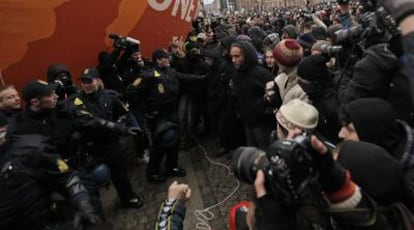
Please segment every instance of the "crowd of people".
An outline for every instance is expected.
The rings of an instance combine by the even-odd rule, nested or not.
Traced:
[[[111,229],[110,221],[106,220],[99,195],[99,188],[113,182],[122,207],[140,209],[144,204],[143,199],[133,191],[123,163],[121,138],[134,139],[134,149],[139,160],[146,163],[146,183],[163,184],[170,177],[186,177],[186,170],[179,166],[179,149],[192,148],[202,132],[218,139],[220,148],[213,156],[218,157],[233,155],[235,178],[253,184],[254,195],[246,208],[247,213],[235,212],[247,216],[229,224],[232,230],[251,229],[414,229],[414,129],[414,5],[414,0],[353,1],[339,0],[311,5],[269,9],[263,11],[196,19],[186,39],[173,37],[169,46],[154,50],[150,59],[143,58],[140,51],[141,44],[134,39],[112,34],[113,50],[100,52],[98,66],[86,68],[79,78],[79,88],[75,84],[70,70],[65,64],[53,64],[47,69],[45,79],[31,81],[19,92],[11,85],[0,87],[0,229],[82,229],[87,226],[96,229]],[[169,186],[168,197],[162,205],[154,229],[182,229],[185,215],[185,201],[191,197],[190,185],[174,183]]]

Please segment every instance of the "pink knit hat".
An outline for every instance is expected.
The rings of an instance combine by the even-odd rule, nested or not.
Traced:
[[[300,44],[294,39],[284,39],[277,44],[273,51],[273,53],[274,57],[278,63],[284,66],[291,67],[295,66],[296,65],[302,60],[303,54],[303,50]]]

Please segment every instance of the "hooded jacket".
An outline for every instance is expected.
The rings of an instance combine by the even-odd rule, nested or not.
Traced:
[[[56,64],[49,66],[49,67],[47,71],[47,82],[50,83],[55,83],[57,74],[60,73],[64,72],[68,75],[68,79],[65,79],[67,80],[60,82],[64,85],[59,84],[59,86],[56,90],[56,94],[59,96],[59,100],[62,100],[73,95],[78,92],[78,89],[73,84],[71,74],[68,67],[66,65],[62,64]]]
[[[405,135],[404,130],[396,121],[396,116],[390,104],[384,100],[379,98],[361,98],[345,105],[340,114],[341,120],[347,123],[353,123],[360,140],[372,143],[381,146],[398,159],[401,157],[401,152],[399,146],[403,145]]]
[[[389,49],[387,44],[379,44],[371,47],[366,50],[362,59],[355,64],[352,78],[349,76],[343,75],[338,82],[338,97],[341,103],[344,104],[359,98],[366,97],[374,97],[387,98],[390,88],[391,79],[398,68],[398,59]]]
[[[265,84],[273,78],[272,74],[263,67],[258,64],[258,62],[255,48],[248,42],[239,41],[232,45],[238,47],[242,50],[244,57],[244,63],[237,69],[232,78],[233,82],[233,91],[238,103],[240,115],[247,126],[252,127],[262,126],[268,124],[269,118],[265,113],[266,105],[264,98],[265,92]]]
[[[63,72],[67,73],[71,78],[71,75],[69,69],[66,65],[62,64],[56,64],[49,66],[49,67],[47,71],[47,81],[50,83],[55,81],[56,79],[56,75],[59,73]]]

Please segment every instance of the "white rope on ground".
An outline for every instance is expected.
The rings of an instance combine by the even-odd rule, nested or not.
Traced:
[[[219,206],[231,198],[238,190],[240,186],[240,183],[238,179],[234,190],[225,198],[221,201],[213,205],[201,210],[197,209],[194,211],[194,215],[198,221],[197,225],[196,223],[196,228],[200,230],[210,230],[212,229],[209,223],[209,221],[214,220],[215,216],[210,210]],[[226,164],[219,162],[217,162],[208,157],[207,152],[203,146],[199,143],[197,142],[198,147],[203,153],[206,158],[211,164],[221,166],[225,168],[228,172],[228,176],[233,175],[233,174],[230,168]]]

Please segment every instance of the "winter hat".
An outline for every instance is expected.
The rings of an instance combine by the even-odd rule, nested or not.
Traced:
[[[272,33],[268,35],[267,35],[263,41],[263,45],[266,47],[269,47],[273,48],[279,41],[280,43],[280,38],[278,33]]]
[[[248,36],[246,35],[240,34],[242,35],[238,35],[236,38],[236,41],[247,41],[251,42],[252,39]]]
[[[279,64],[289,67],[293,67],[294,66],[300,62],[303,56],[303,50],[299,43],[294,39],[284,39],[277,44],[273,51],[273,53],[274,57]]]
[[[296,39],[300,34],[298,30],[295,26],[291,25],[285,25],[287,26],[283,27],[282,32],[283,32],[287,33],[289,38]]]
[[[346,124],[353,122],[356,131],[360,140],[376,144],[386,149],[391,153],[395,151],[394,146],[401,140],[402,132],[396,120],[396,115],[391,105],[385,100],[378,98],[361,98],[344,105],[339,113],[341,121]]]
[[[307,33],[300,35],[297,39],[300,45],[304,48],[310,49],[312,46],[316,41],[312,35],[311,33]]]
[[[248,36],[253,39],[255,38],[262,39],[266,36],[265,32],[257,26],[253,26],[248,29]]]
[[[325,28],[320,26],[315,26],[317,27],[313,27],[311,31],[312,36],[317,40],[326,40],[327,36],[328,36],[327,32]]]
[[[288,130],[295,128],[305,129],[310,130],[308,129],[313,129],[317,126],[319,117],[319,113],[315,107],[297,98],[290,101],[286,104],[281,106],[279,110],[276,115],[277,122],[283,127]]]
[[[306,80],[311,81],[321,81],[329,79],[331,75],[326,65],[326,64],[329,60],[330,59],[322,55],[311,55],[307,57],[306,57],[300,62],[298,66],[297,71],[298,76]]]
[[[234,43],[236,40],[237,39],[233,36],[225,36],[227,37],[222,37],[224,38],[220,39],[220,43],[221,47],[226,48],[224,49],[229,49],[231,47],[232,43]]]

